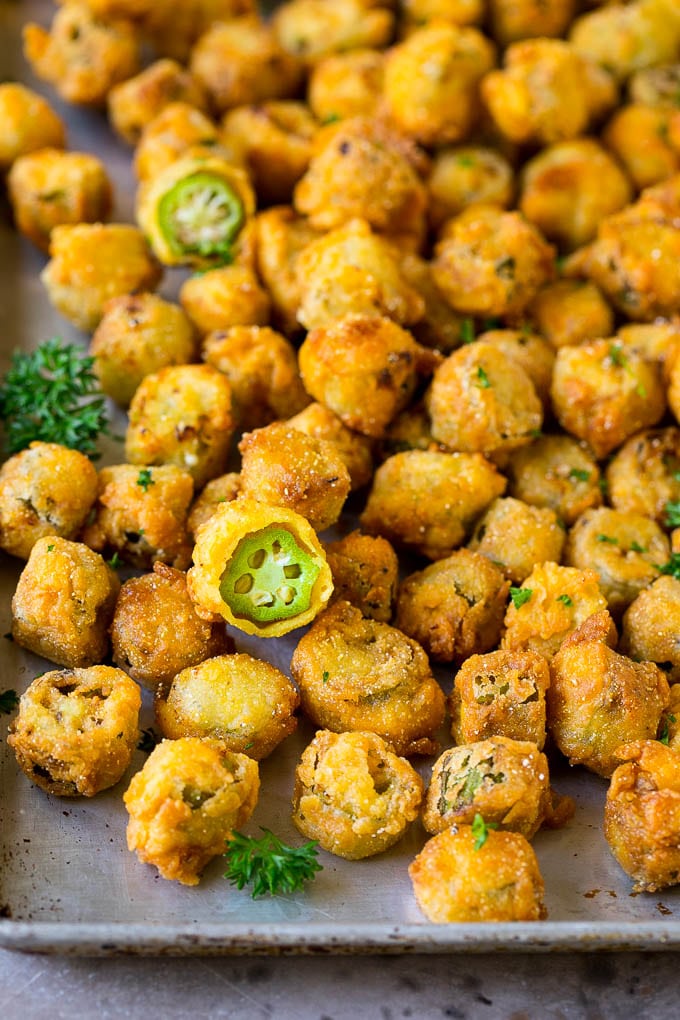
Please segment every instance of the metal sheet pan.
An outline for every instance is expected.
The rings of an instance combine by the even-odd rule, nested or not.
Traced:
[[[322,853],[324,869],[304,894],[254,901],[225,882],[220,859],[210,865],[199,888],[189,889],[163,880],[125,849],[126,814],[120,797],[129,777],[112,790],[89,801],[59,800],[33,788],[19,771],[6,743],[6,718],[0,728],[0,808],[2,813],[0,895],[0,946],[30,951],[86,954],[131,953],[215,954],[244,953],[523,951],[680,948],[680,891],[631,897],[630,884],[606,849],[601,826],[606,783],[579,770],[554,771],[555,786],[576,798],[576,817],[564,831],[539,833],[534,843],[545,880],[549,921],[532,924],[433,925],[425,921],[414,902],[406,868],[426,837],[417,824],[394,850],[374,859],[350,863]],[[74,339],[80,336],[50,308],[38,276],[45,258],[14,233],[5,208],[0,225],[0,368],[5,369],[14,346],[30,348],[54,333]],[[299,839],[289,818],[293,766],[313,731],[304,725],[262,765],[262,795],[248,831],[265,824],[286,839]],[[69,147],[94,150],[105,160],[117,187],[116,219],[130,220],[133,194],[128,150],[114,140],[99,113],[69,109],[54,101],[69,125]],[[21,23],[31,18],[47,23],[53,7],[49,2],[0,0],[0,57],[3,77],[16,77],[35,85],[22,63],[18,41]],[[0,639],[1,686],[24,690],[33,677],[51,666]],[[258,652],[286,671],[296,638],[260,644],[237,634],[239,649]],[[0,635],[10,629],[10,600],[19,570],[17,562],[1,559]],[[163,293],[176,294],[177,274],[168,274]],[[145,701],[142,726],[152,723],[151,704]],[[137,751],[130,773],[142,766],[143,754]],[[109,460],[123,459],[120,447],[109,450]]]

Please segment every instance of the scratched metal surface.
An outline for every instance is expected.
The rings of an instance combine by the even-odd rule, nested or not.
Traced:
[[[222,861],[212,862],[196,890],[165,881],[125,849],[126,814],[120,797],[133,771],[140,767],[145,757],[137,751],[128,776],[115,788],[91,800],[56,799],[33,787],[19,771],[5,741],[7,718],[0,729],[0,906],[0,946],[44,952],[103,954],[109,953],[406,952],[591,950],[595,948],[655,949],[680,947],[680,892],[631,897],[630,884],[608,852],[600,829],[606,783],[581,771],[564,769],[555,773],[557,789],[576,798],[576,817],[564,831],[539,833],[534,843],[545,880],[549,920],[540,924],[432,926],[422,918],[412,895],[406,867],[426,838],[417,824],[394,850],[373,859],[349,863],[322,852],[323,871],[302,895],[254,901],[222,879]],[[28,348],[54,334],[86,340],[51,309],[38,278],[45,258],[14,233],[5,207],[0,221],[0,369],[4,369],[14,346]],[[99,113],[64,108],[44,86],[37,84],[69,122],[69,148],[94,150],[103,157],[116,186],[118,220],[130,220],[133,197],[129,150],[115,141]],[[305,725],[261,766],[262,794],[248,831],[265,824],[286,839],[300,839],[289,818],[293,767],[313,731]],[[18,78],[36,86],[23,64],[18,41],[21,23],[31,18],[47,23],[52,9],[50,3],[0,1],[0,57],[2,78]],[[1,686],[21,690],[50,665],[0,639]],[[286,672],[296,637],[261,643],[235,634],[240,649],[258,653]],[[17,562],[3,557],[0,609],[0,635],[10,630],[10,600],[19,570]],[[167,274],[162,293],[176,294],[178,274]],[[142,727],[152,723],[151,705],[145,702]],[[120,447],[110,447],[108,460],[123,459]]]

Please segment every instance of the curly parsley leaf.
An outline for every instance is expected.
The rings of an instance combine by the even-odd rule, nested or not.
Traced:
[[[255,898],[267,894],[271,895],[292,893],[301,889],[306,882],[314,879],[316,872],[323,870],[317,859],[317,841],[310,841],[297,849],[284,843],[268,829],[260,827],[264,835],[258,840],[236,831],[232,832],[225,854],[228,864],[225,877],[240,890],[246,885],[252,885],[251,896]]]

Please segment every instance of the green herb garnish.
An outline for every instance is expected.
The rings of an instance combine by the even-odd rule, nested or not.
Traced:
[[[518,609],[530,600],[534,590],[528,588],[514,587],[510,586],[510,596],[514,607]]]
[[[492,822],[486,823],[483,817],[480,813],[476,813],[473,820],[471,828],[474,838],[475,836],[474,850],[477,851],[481,849],[487,840],[489,830],[494,830],[498,828],[498,824]]]
[[[10,714],[19,705],[19,697],[16,691],[12,689],[8,689],[0,692],[0,714]]]
[[[635,540],[630,543],[630,550],[637,553],[645,553],[647,550],[647,548],[643,546]]]
[[[475,333],[474,320],[468,317],[463,319],[460,324],[460,335],[461,341],[465,344],[472,343],[475,339]]]
[[[146,493],[150,486],[156,484],[152,477],[151,470],[148,468],[141,469],[137,478],[136,484],[142,488]]]
[[[680,526],[680,502],[676,501],[668,501],[665,505],[664,510],[666,517],[667,526],[673,528]]]
[[[569,478],[576,481],[587,482],[590,478],[591,472],[587,470],[576,468],[572,468],[569,472]]]
[[[301,889],[306,882],[312,880],[322,868],[317,859],[317,841],[310,841],[297,849],[285,844],[268,829],[260,827],[264,835],[259,840],[247,836],[237,831],[232,832],[225,854],[228,864],[224,877],[240,890],[247,884],[252,885],[252,899],[260,896],[292,893]]]
[[[680,580],[680,553],[671,553],[669,561],[665,564],[654,564],[654,566],[661,574],[668,575]]]
[[[669,714],[663,717],[660,733],[658,739],[659,741],[667,746],[669,745],[670,737],[670,724],[676,722],[676,718],[673,714]]]
[[[476,380],[475,385],[483,389],[490,388],[491,384],[487,374],[485,370],[482,366],[478,366],[476,374]]]
[[[565,593],[558,596],[556,600],[561,603],[568,607],[573,606],[573,599],[567,594]]]
[[[596,541],[599,543],[609,544],[614,545],[618,545],[618,538],[601,533],[596,535]]]

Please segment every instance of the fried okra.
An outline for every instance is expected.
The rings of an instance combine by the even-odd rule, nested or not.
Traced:
[[[109,119],[112,126],[119,136],[132,145],[138,142],[145,127],[172,102],[182,102],[202,110],[207,108],[207,98],[203,88],[188,70],[176,61],[166,58],[157,60],[138,74],[112,88],[107,97]]]
[[[508,470],[511,496],[533,506],[551,508],[559,519],[570,525],[588,508],[600,506],[602,502],[602,491],[600,485],[600,471],[593,457],[572,437],[565,435],[545,435],[536,438],[531,444],[515,451],[509,461]]]
[[[151,690],[166,689],[176,674],[209,658],[232,650],[233,646],[225,631],[222,617],[215,617],[212,622],[198,616],[188,592],[185,573],[156,561],[152,573],[128,579],[122,586],[116,604],[110,631],[113,661],[127,671],[132,678]]]
[[[333,577],[334,597],[345,600],[360,610],[363,616],[387,623],[391,618],[394,603],[396,599],[399,567],[397,556],[389,542],[385,538],[368,536],[356,530],[341,539],[327,544],[325,548],[328,562]]]
[[[415,31],[404,41],[387,52],[385,60],[383,94],[387,114],[401,132],[425,145],[454,143],[466,138],[480,113],[478,86],[482,77],[494,65],[495,47],[477,28],[456,26],[439,20]]]
[[[579,439],[585,440],[598,458],[604,458],[638,430],[657,424],[664,414],[666,403],[659,367],[646,360],[633,349],[625,346],[615,338],[590,341],[576,346],[564,346],[558,350],[554,369],[551,393],[555,415],[564,429]]]
[[[541,751],[546,739],[546,702],[545,693],[550,683],[550,671],[544,657],[533,651],[498,650],[482,655],[469,656],[457,672],[449,701],[452,723],[451,731],[456,744],[466,744],[495,737],[503,737],[518,741],[532,741]]]
[[[607,601],[600,588],[596,570],[561,566],[549,561],[542,564],[536,564],[532,572],[523,582],[521,587],[511,589],[512,600],[505,617],[506,628],[501,647],[511,651],[534,651],[550,659],[557,651],[568,636],[593,614],[606,609]]]
[[[448,21],[456,25],[477,24],[482,21],[484,14],[484,5],[482,0],[401,0],[400,9],[403,33],[406,35],[432,21]]]
[[[333,590],[332,578],[323,550],[314,530],[307,520],[295,511],[281,507],[273,507],[242,497],[221,504],[197,533],[193,555],[194,565],[188,573],[189,591],[199,614],[218,614],[243,631],[263,637],[276,637],[308,623],[324,608]]]
[[[593,61],[582,55],[570,43],[557,39],[524,39],[509,46],[504,56],[504,69],[490,71],[484,78],[481,85],[482,97],[496,125],[506,138],[517,143],[530,143],[544,146],[575,137],[586,132],[590,124],[614,105],[617,97],[617,89],[611,75]]]
[[[508,453],[530,441],[541,428],[543,420],[543,408],[530,377],[517,359],[508,356],[496,345],[478,340],[456,350],[436,369],[426,399],[426,405],[430,415],[433,437],[453,450],[482,453],[491,456]]]
[[[93,522],[85,527],[81,537],[92,549],[117,553],[126,562],[140,569],[149,569],[156,560],[167,563],[179,569],[185,569],[191,558],[191,545],[187,531],[186,522],[194,487],[191,475],[172,464],[143,469],[129,463],[103,468],[99,475],[99,489]]]
[[[463,543],[474,521],[505,488],[505,478],[479,453],[450,453],[428,450],[409,450],[390,457],[376,470],[366,506],[360,518],[361,527],[369,533],[382,535],[396,545],[408,547],[432,559],[440,559],[450,555],[455,548]]]
[[[402,325],[407,325],[422,319],[425,301],[402,275],[395,249],[380,236],[372,233],[370,225],[365,220],[354,219],[309,244],[300,254],[296,262],[296,272],[299,288],[300,302],[297,319],[308,331],[349,315],[385,316]]]
[[[550,399],[550,388],[555,359],[555,353],[548,341],[534,332],[526,324],[520,329],[494,329],[486,330],[478,335],[477,340],[496,348],[501,356],[506,356],[517,362],[529,377],[544,408],[548,408]]]
[[[53,18],[49,31],[34,23],[27,24],[23,29],[24,53],[35,74],[52,85],[63,99],[70,103],[99,106],[104,104],[109,90],[116,84],[129,78],[138,71],[140,58],[138,34],[133,24],[124,18],[110,18],[105,21],[95,15],[84,2],[68,2],[58,9]]]
[[[337,733],[320,729],[305,750],[296,769],[293,799],[293,822],[302,834],[317,841],[324,850],[349,860],[358,860],[381,853],[399,841],[412,821],[417,817],[423,791],[423,781],[407,760],[396,755],[386,741],[373,732],[351,732]]]
[[[349,473],[352,490],[362,488],[370,482],[373,472],[372,442],[370,437],[364,436],[347,428],[336,414],[318,401],[309,404],[299,413],[288,419],[289,426],[314,438],[333,442]]]
[[[442,238],[436,246],[433,273],[435,282],[454,310],[466,315],[487,316],[519,315],[525,310],[542,285],[552,279],[554,268],[554,250],[534,227],[517,212],[506,212],[493,206],[472,206],[445,227]]]
[[[21,574],[12,601],[12,637],[15,643],[55,663],[69,667],[87,667],[102,661],[108,650],[108,632],[120,586],[116,573],[105,562],[100,555],[82,544],[54,536],[37,539]]]
[[[467,145],[440,148],[433,158],[432,168],[427,184],[430,199],[429,215],[434,227],[439,227],[448,219],[459,214],[466,208],[475,204],[490,204],[505,208],[511,204],[514,191],[513,170],[510,164],[501,153],[494,149],[478,146]]]
[[[644,357],[659,364],[664,369],[664,378],[669,384],[668,398],[671,409],[676,406],[678,381],[676,365],[678,352],[680,351],[680,318],[674,316],[670,321],[658,320],[653,323],[631,323],[621,324],[617,331],[617,335],[623,344],[636,350]]]
[[[348,52],[329,55],[314,65],[309,78],[307,99],[312,112],[321,124],[329,123],[336,119],[348,118],[356,116],[372,116],[376,114],[380,103],[383,79],[384,53],[374,49],[356,49]]]
[[[30,780],[49,793],[59,796],[93,796],[117,783],[128,767],[139,736],[138,721],[141,699],[139,688],[123,671],[103,665],[46,672],[35,678],[21,698],[18,715],[11,725],[7,741],[13,749],[20,767]]]
[[[589,281],[574,279],[560,279],[541,287],[526,311],[540,334],[555,348],[567,345],[577,345],[594,337],[606,337],[612,335],[614,327],[613,311],[596,285]]]
[[[680,680],[680,647],[677,640],[680,629],[680,579],[674,574],[659,576],[649,587],[641,591],[630,605],[623,616],[621,650],[635,660],[650,661],[662,666],[672,680]],[[673,569],[674,560],[670,560],[670,569]],[[668,565],[659,563],[662,568]]]
[[[627,87],[631,103],[666,109],[676,109],[678,89],[680,85],[680,62],[652,67],[647,67],[635,72],[628,81]]]
[[[395,16],[383,6],[368,5],[362,0],[335,0],[331,5],[324,0],[290,0],[278,7],[272,21],[274,31],[280,43],[286,51],[310,65],[330,55],[367,47],[381,47],[388,43],[392,35]]]
[[[107,219],[111,210],[112,198],[111,184],[101,161],[91,154],[79,152],[64,152],[59,149],[46,148],[20,157],[13,164],[6,180],[16,228],[41,248],[47,252],[53,227],[62,224],[93,223]]]
[[[91,333],[100,322],[107,302],[112,298],[138,291],[153,290],[161,280],[162,269],[149,252],[142,232],[130,224],[81,224],[55,225],[50,238],[50,259],[40,275],[50,301],[59,312],[80,329]]]
[[[489,0],[489,13],[491,33],[495,40],[504,46],[528,38],[561,36],[571,21],[575,12],[576,4],[575,0]]]
[[[217,149],[219,140],[217,128],[211,119],[199,109],[185,102],[174,102],[169,104],[144,127],[134,155],[133,167],[138,178],[143,181],[154,177],[189,150],[204,147]]]
[[[548,508],[535,507],[511,497],[495,499],[477,524],[467,547],[483,555],[498,567],[515,584],[519,584],[531,571],[534,564],[549,561],[560,562],[565,540],[565,533],[555,512]]]
[[[415,390],[419,373],[426,374],[440,361],[439,355],[416,343],[410,334],[390,319],[379,315],[347,315],[316,328],[309,333],[299,351],[299,366],[305,388],[310,395],[327,406],[350,428],[370,437],[382,437],[391,420],[407,406]]]
[[[574,48],[605,67],[621,81],[625,80],[632,72],[671,61],[677,57],[677,50],[680,43],[680,17],[674,0],[639,0],[628,5],[618,3],[584,14],[572,24],[569,35]]]
[[[509,587],[500,569],[480,554],[466,549],[458,549],[449,556],[406,577],[399,587],[395,625],[406,634],[419,642],[434,661],[460,662],[471,655],[488,651],[499,643]]]
[[[604,817],[604,833],[610,850],[621,867],[634,881],[633,892],[654,892],[680,882],[680,757],[676,751],[653,739],[627,742],[618,748],[616,757],[621,762],[613,773],[607,794]]]
[[[629,181],[617,163],[599,143],[590,138],[580,138],[557,143],[543,150],[523,167],[519,207],[526,218],[538,228],[544,236],[566,250],[571,250],[589,242],[596,236],[599,223],[603,218],[621,209],[631,200],[632,190]]]
[[[220,504],[238,498],[241,491],[240,473],[227,473],[209,481],[192,503],[187,522],[188,532],[195,538],[199,527],[209,519]]]
[[[226,376],[210,365],[182,365],[167,367],[144,378],[131,401],[125,443],[126,456],[131,465],[175,465],[190,474],[198,488],[225,470],[234,424],[231,405],[231,387]]]
[[[579,764],[604,777],[610,777],[617,765],[617,750],[621,744],[635,740],[653,739],[657,732],[661,716],[670,699],[669,686],[663,671],[651,662],[635,662],[613,650],[616,640],[616,630],[608,613],[599,612],[583,622],[579,628],[566,638],[551,662],[551,682],[546,695],[549,730],[559,750],[574,764]]]
[[[143,29],[155,52],[186,63],[194,43],[216,22],[229,21],[247,15],[255,15],[257,10],[256,0],[164,0],[160,3],[149,0],[139,0],[147,5],[143,13]]]
[[[29,447],[6,460],[0,469],[0,547],[12,555],[27,559],[36,541],[41,537],[54,535],[67,539],[75,539],[87,517],[97,495],[97,473],[91,461],[82,453],[54,443],[32,442]]]
[[[291,681],[275,667],[266,662],[242,653],[208,658],[200,663],[183,669],[174,678],[167,693],[159,690],[155,703],[156,716],[163,736],[175,739],[183,737],[212,737],[221,739],[230,751],[243,753],[258,761],[268,756],[283,739],[295,730],[298,721],[293,714],[299,703],[299,697]]]
[[[409,250],[419,246],[425,232],[426,188],[418,173],[420,165],[417,152],[381,122],[365,117],[354,117],[325,128],[317,138],[309,168],[295,188],[294,205],[298,212],[307,215],[312,226],[322,230],[332,230],[355,218],[365,219],[376,231],[400,240]]]
[[[48,148],[63,149],[66,141],[66,131],[61,119],[42,96],[18,82],[2,82],[0,86],[0,168],[7,169],[17,158],[38,150]]]
[[[247,16],[226,21],[217,21],[199,38],[191,53],[189,66],[192,73],[207,90],[213,106],[221,112],[246,104],[254,104],[273,99],[284,99],[295,95],[302,80],[301,63],[281,46],[272,27],[263,23],[257,17]]]
[[[633,103],[616,111],[603,132],[603,141],[620,162],[638,190],[651,186],[680,171],[680,113],[676,110],[670,110]]]
[[[432,923],[495,921],[538,921],[548,917],[543,900],[544,885],[535,854],[527,840],[519,833],[489,830],[482,824],[483,837],[469,825],[448,828],[429,840],[408,868],[418,906]]]
[[[335,732],[364,731],[375,732],[392,745],[398,755],[431,754],[436,748],[435,734],[444,719],[445,699],[442,691],[432,675],[426,654],[419,644],[388,624],[363,617],[359,609],[342,600],[336,602],[318,616],[311,628],[299,641],[291,661],[291,671],[300,691],[302,709],[315,724]]]
[[[208,270],[189,277],[182,285],[180,291],[180,302],[186,314],[203,336],[216,330],[227,330],[235,326],[264,326],[269,322],[270,303],[267,294],[260,285],[254,271],[245,265],[229,265]]]
[[[601,590],[607,599],[610,612],[617,618],[643,589],[659,575],[655,565],[664,563],[669,559],[670,549],[668,539],[657,523],[643,514],[601,507],[587,510],[579,517],[570,530],[565,551],[565,562],[569,565],[581,568],[589,567],[597,571]]]
[[[140,861],[154,865],[163,878],[178,881],[185,885],[198,885],[201,872],[212,858],[223,853],[233,830],[238,829],[248,820],[255,807],[259,792],[258,764],[246,755],[232,752],[223,741],[216,739],[187,737],[176,740],[164,740],[149,756],[142,770],[134,776],[123,798],[130,817],[127,828],[128,849],[136,852]]]
[[[279,419],[285,419],[301,411],[309,402],[299,374],[295,349],[281,334],[267,327],[243,325],[235,325],[225,330],[219,329],[205,337],[203,348],[203,359],[226,376],[231,386],[234,415],[243,430],[257,429]]]

